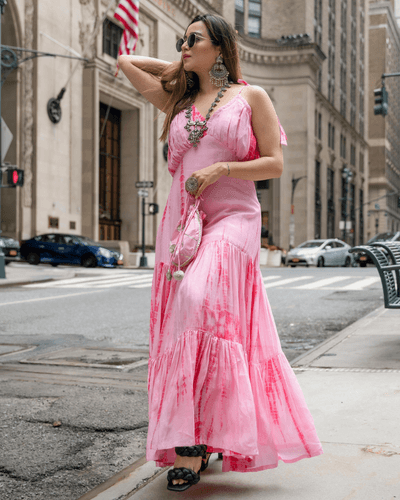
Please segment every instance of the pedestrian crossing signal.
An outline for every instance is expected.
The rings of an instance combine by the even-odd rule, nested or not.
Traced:
[[[149,203],[149,214],[154,215],[158,213],[159,209],[159,208],[158,204],[154,203]]]
[[[23,186],[24,180],[24,172],[22,169],[12,168],[7,170],[7,183],[8,187],[10,187]]]

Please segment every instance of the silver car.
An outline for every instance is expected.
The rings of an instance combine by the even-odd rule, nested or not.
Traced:
[[[350,267],[353,263],[353,255],[349,253],[350,245],[338,239],[317,239],[307,241],[295,248],[289,251],[286,258],[286,265],[293,267],[298,265],[303,266],[315,266],[319,267],[330,266],[341,266]]]

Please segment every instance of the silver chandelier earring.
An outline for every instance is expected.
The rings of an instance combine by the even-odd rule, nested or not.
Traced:
[[[229,73],[226,67],[223,63],[223,59],[221,55],[218,55],[216,62],[212,67],[209,72],[211,84],[221,87],[228,85],[228,77]]]

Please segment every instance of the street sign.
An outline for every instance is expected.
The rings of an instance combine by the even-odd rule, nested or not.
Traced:
[[[1,119],[1,142],[2,146],[1,151],[2,151],[1,158],[1,162],[2,164],[7,153],[13,139],[13,135],[4,120],[5,119]]]
[[[344,230],[345,228],[345,222],[344,220],[340,220],[342,221],[339,221],[339,228],[340,230]],[[346,225],[346,230],[351,230],[352,228],[352,222],[350,221],[346,221]]]
[[[139,181],[135,183],[135,187],[138,188],[152,188],[154,183],[152,182],[154,181]]]
[[[139,197],[148,197],[148,191],[144,189],[139,189],[138,194]]]

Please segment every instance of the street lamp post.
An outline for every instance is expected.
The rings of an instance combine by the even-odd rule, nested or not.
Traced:
[[[2,180],[2,169],[1,171],[2,163],[2,129],[1,106],[1,83],[0,86],[0,187]],[[0,245],[0,279],[5,279],[5,256]],[[1,16],[4,12],[5,5],[7,4],[7,0],[0,0],[0,47],[1,45]],[[2,232],[1,229],[1,186],[0,189],[0,237]],[[0,83],[1,81],[1,73],[2,69],[1,60],[1,47],[0,50]]]
[[[303,176],[296,178],[293,175],[291,183],[292,183],[291,200],[290,225],[289,223],[289,249],[292,249],[294,247],[295,231],[295,226],[294,205],[294,194],[296,187],[298,183],[301,179],[306,177],[307,176]]]
[[[348,197],[348,186],[349,182],[352,178],[353,174],[351,170],[349,168],[345,167],[344,166],[342,173],[342,177],[345,181],[344,188],[344,196],[341,201],[344,201],[344,210],[343,215],[342,213],[344,219],[343,224],[343,235],[342,240],[346,242],[346,236],[347,232],[346,230],[348,211],[347,213]]]

